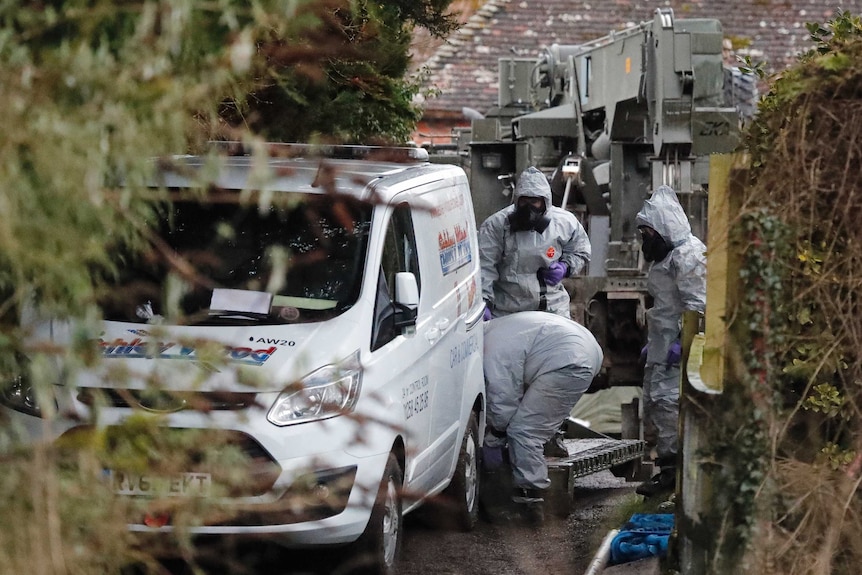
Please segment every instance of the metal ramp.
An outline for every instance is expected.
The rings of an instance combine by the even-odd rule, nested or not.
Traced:
[[[569,486],[574,479],[642,459],[646,443],[643,440],[604,438],[563,439],[563,443],[569,453],[569,457],[546,457],[549,473],[566,471]]]
[[[610,470],[616,477],[624,477],[628,482],[640,477],[646,443],[638,439],[617,439],[604,436],[596,437],[563,439],[563,444],[569,453],[569,457],[556,457],[546,456],[549,477],[552,481],[545,500],[546,510],[559,517],[566,517],[570,512],[573,504],[575,479],[606,470]]]
[[[567,457],[545,456],[551,485],[545,496],[545,512],[564,518],[570,513],[573,503],[575,479],[610,469],[616,477],[623,477],[628,481],[641,480],[644,454],[646,443],[639,439],[618,439],[601,434],[582,425],[570,417],[564,422],[562,443],[568,453]],[[480,501],[486,514],[490,517],[511,505],[511,471],[507,464],[502,470],[495,472],[483,472],[482,487],[480,494]]]

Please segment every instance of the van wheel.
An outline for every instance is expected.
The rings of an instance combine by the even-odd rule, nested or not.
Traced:
[[[465,531],[473,530],[478,520],[479,514],[480,464],[480,451],[478,437],[478,427],[477,416],[474,411],[470,416],[459,454],[454,475],[450,484],[443,493],[446,503],[452,505],[452,516],[458,529]]]
[[[394,575],[400,555],[403,526],[402,505],[402,488],[403,478],[400,466],[394,455],[390,454],[367,527],[354,545],[355,563],[360,567],[359,572],[387,575]]]

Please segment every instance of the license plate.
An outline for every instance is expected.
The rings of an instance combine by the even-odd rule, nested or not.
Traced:
[[[181,473],[168,477],[143,475],[114,471],[107,471],[116,493],[122,495],[180,496],[204,496],[209,495],[212,485],[212,479],[210,473]]]

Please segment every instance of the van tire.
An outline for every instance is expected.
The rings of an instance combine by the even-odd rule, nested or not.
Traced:
[[[403,510],[402,493],[403,475],[399,464],[394,454],[390,453],[366,530],[352,546],[350,563],[359,567],[355,570],[351,569],[349,573],[362,573],[388,575],[395,575],[401,554],[403,530]]]
[[[478,424],[476,412],[471,412],[460,449],[454,474],[450,484],[442,494],[447,504],[451,505],[452,516],[458,529],[462,531],[471,531],[478,522],[481,467]]]

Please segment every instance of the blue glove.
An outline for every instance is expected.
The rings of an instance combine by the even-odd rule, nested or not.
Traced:
[[[666,360],[667,365],[676,365],[680,363],[682,350],[680,341],[678,339],[672,343],[668,349]]]
[[[487,306],[487,303],[483,314],[483,319],[484,321],[488,321],[492,319],[492,313],[490,307]]]
[[[648,353],[648,348],[649,348],[648,344],[643,346],[640,352],[640,359],[641,361],[645,361]]]
[[[568,274],[568,266],[564,262],[556,261],[546,268],[541,269],[539,273],[546,285],[551,286],[556,285]]]

